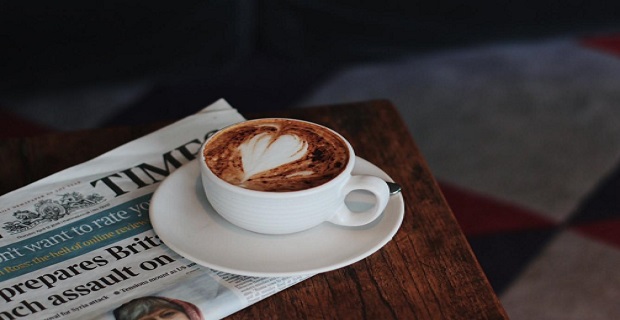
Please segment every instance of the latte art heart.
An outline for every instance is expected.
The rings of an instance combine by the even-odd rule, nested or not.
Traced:
[[[252,137],[249,141],[242,143],[239,147],[244,177],[243,176],[242,183],[248,180],[253,176],[295,161],[300,159],[305,156],[308,149],[308,143],[293,135],[282,135],[278,137],[268,133],[262,133]]]
[[[324,127],[305,122],[287,119],[258,119],[231,126],[218,132],[208,140],[203,151],[207,167],[217,176],[228,183],[252,190],[285,192],[308,189],[325,183],[337,176],[345,169],[350,157],[348,146],[339,135]]]

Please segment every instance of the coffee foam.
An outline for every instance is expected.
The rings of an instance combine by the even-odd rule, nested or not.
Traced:
[[[204,151],[207,166],[220,178],[232,184],[249,189],[265,191],[293,191],[311,188],[322,184],[332,179],[342,172],[349,160],[349,151],[345,142],[336,134],[326,128],[304,122],[282,119],[259,119],[227,128],[217,133],[208,141]]]

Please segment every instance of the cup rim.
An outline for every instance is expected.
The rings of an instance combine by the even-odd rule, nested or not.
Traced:
[[[350,175],[355,164],[355,154],[353,149],[348,140],[339,133],[328,127],[309,121],[291,118],[271,117],[259,118],[240,121],[223,127],[205,140],[201,146],[200,151],[200,165],[202,174],[206,174],[220,185],[229,190],[238,193],[256,196],[260,195],[272,197],[290,197],[306,195],[322,191],[332,185],[337,183],[347,175]],[[254,121],[271,120],[269,119],[284,120],[289,120],[307,123],[313,125],[322,127],[330,131],[339,137],[344,142],[348,149],[349,153],[349,160],[343,171],[330,180],[322,184],[306,189],[291,191],[264,191],[245,188],[231,184],[213,173],[206,163],[206,159],[204,154],[204,150],[208,142],[219,133],[234,126]]]

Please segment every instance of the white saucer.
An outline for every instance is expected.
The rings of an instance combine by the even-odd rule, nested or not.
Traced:
[[[264,235],[244,230],[229,223],[217,214],[207,200],[202,188],[198,161],[193,161],[176,170],[164,180],[153,195],[150,205],[150,219],[155,232],[167,246],[186,258],[204,266],[221,271],[241,275],[267,277],[275,277],[312,274],[333,270],[356,262],[374,253],[390,241],[401,225],[404,215],[404,202],[401,194],[392,196],[382,216],[372,223],[362,227],[343,227],[325,223],[306,231],[288,235]],[[358,174],[370,174],[392,181],[383,171],[369,162],[358,157],[353,173]],[[369,195],[360,193],[347,198],[350,206],[367,206]]]

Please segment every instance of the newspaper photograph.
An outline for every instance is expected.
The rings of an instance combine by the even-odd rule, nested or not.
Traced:
[[[203,110],[145,136],[118,147],[91,160],[59,172],[0,197],[0,320],[29,319],[92,319],[139,320],[150,316],[179,315],[178,319],[220,319],[305,279],[310,276],[262,278],[225,273],[198,265],[169,249],[154,232],[149,221],[149,205],[151,197],[160,182],[181,166],[195,160],[206,137],[223,127],[245,119],[224,100],[219,100]]]

